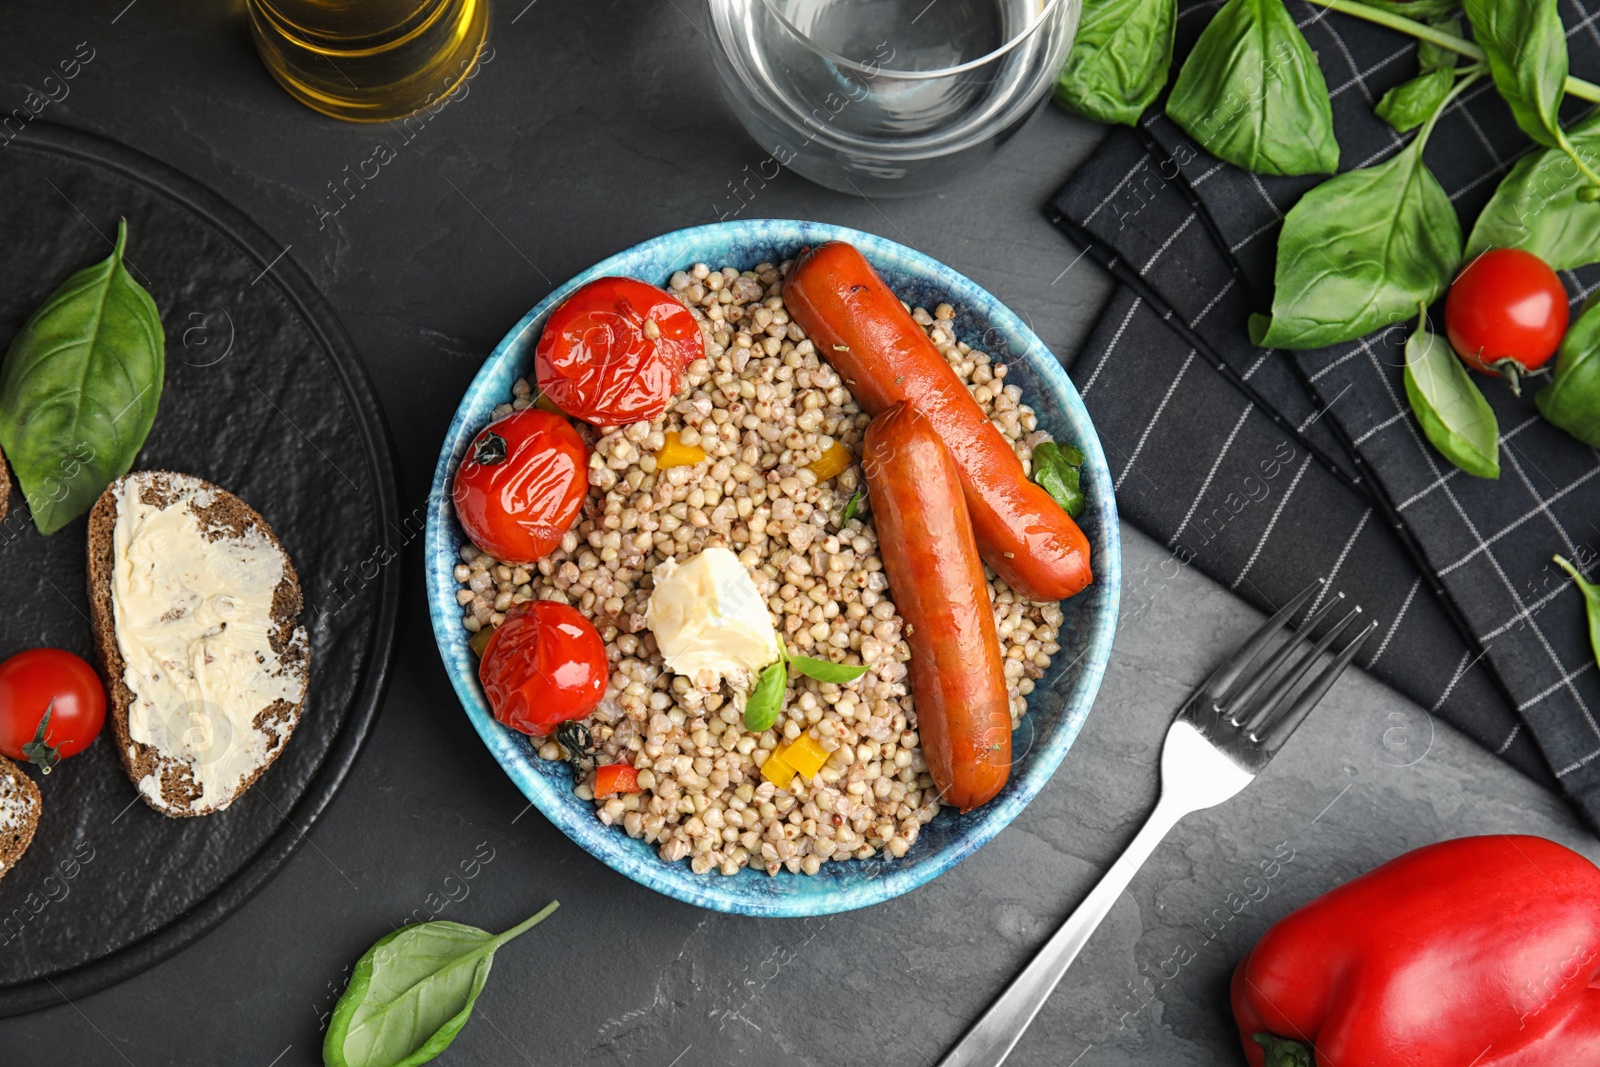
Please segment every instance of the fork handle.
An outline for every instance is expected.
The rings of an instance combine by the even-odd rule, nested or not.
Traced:
[[[1137,835],[1085,899],[1002,994],[939,1063],[938,1067],[1000,1067],[1077,956],[1141,867],[1169,831],[1188,811],[1164,795]]]

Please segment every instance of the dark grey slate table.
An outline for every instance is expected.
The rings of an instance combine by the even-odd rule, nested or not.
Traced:
[[[810,921],[753,921],[702,912],[655,895],[601,866],[530,811],[460,713],[432,645],[415,552],[404,557],[407,600],[393,685],[376,729],[346,787],[289,865],[243,910],[177,957],[116,988],[0,1025],[0,1064],[273,1067],[320,1063],[321,1022],[354,959],[476,857],[479,871],[443,916],[502,929],[554,897],[564,904],[555,919],[501,955],[474,1021],[439,1063],[715,1067],[932,1064],[1115,857],[1155,798],[1157,746],[1171,711],[1209,666],[1259,621],[1253,612],[1125,527],[1129,589],[1112,665],[1089,723],[1055,780],[1015,824],[973,859],[925,889],[867,911]],[[458,396],[498,337],[557,282],[634,241],[736,210],[732,190],[764,156],[735,126],[712,81],[696,0],[513,0],[495,5],[494,57],[469,90],[403,145],[391,131],[327,121],[292,102],[267,78],[245,38],[238,0],[11,0],[0,9],[0,111],[84,40],[97,55],[47,117],[120,139],[217,188],[280,239],[328,295],[370,365],[401,455],[404,512],[422,508],[437,448]],[[1119,904],[1012,1058],[1017,1067],[1239,1064],[1224,992],[1232,964],[1273,918],[1397,852],[1446,837],[1508,831],[1545,834],[1600,857],[1600,848],[1557,801],[1369,678],[1345,681],[1267,774],[1236,801],[1182,823]],[[886,234],[957,266],[1020,311],[1059,354],[1075,352],[1108,292],[1108,281],[1043,221],[1038,205],[1098,143],[1100,130],[1049,110],[1024,131],[991,171],[935,197],[871,203],[835,195],[785,173],[759,188],[744,214],[820,218]],[[329,192],[386,138],[397,156],[342,208]],[[1271,857],[1292,856],[1273,879],[1252,878]]]

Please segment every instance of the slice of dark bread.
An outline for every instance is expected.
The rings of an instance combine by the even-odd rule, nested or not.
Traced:
[[[0,450],[0,521],[4,520],[8,511],[12,483],[8,465],[3,450]]]
[[[0,879],[15,866],[29,846],[36,832],[42,808],[41,795],[36,785],[19,765],[0,755]]]
[[[107,685],[111,723],[123,766],[149,806],[172,817],[208,814],[223,809],[249,788],[280,754],[303,713],[309,672],[307,631],[297,623],[303,600],[293,564],[263,517],[229,491],[189,475],[165,471],[139,471],[112,482],[91,511],[88,526],[88,566],[89,598],[96,650]],[[117,633],[113,583],[116,554],[115,535],[120,503],[131,492],[146,506],[163,509],[186,506],[196,519],[206,542],[233,539],[252,547],[267,564],[281,558],[282,576],[272,594],[266,629],[272,659],[261,662],[270,677],[285,679],[298,698],[276,700],[256,710],[245,736],[230,740],[226,756],[236,743],[252,747],[244,754],[255,757],[244,775],[222,795],[206,796],[195,751],[171,751],[134,738],[130,731],[130,710],[137,701]],[[195,712],[182,708],[152,708],[170,724],[197,723]],[[176,606],[167,618],[182,620],[185,610]],[[216,758],[208,749],[203,755],[206,765]],[[215,731],[201,731],[215,745]],[[193,732],[175,730],[187,739]]]

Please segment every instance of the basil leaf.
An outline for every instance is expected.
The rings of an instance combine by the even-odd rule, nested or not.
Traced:
[[[1096,121],[1133,126],[1166,84],[1172,59],[1176,21],[1176,0],[1084,0],[1078,28],[1065,66],[1056,84],[1055,99],[1065,108]]]
[[[1600,665],[1600,586],[1585,579],[1575,566],[1558,554],[1553,560],[1571,576],[1586,600],[1591,646],[1596,662]]]
[[[1034,448],[1032,456],[1032,479],[1049,493],[1054,500],[1073,518],[1078,518],[1087,502],[1081,490],[1079,469],[1083,461],[1082,451],[1072,447],[1064,449],[1055,442],[1043,442]]]
[[[1468,260],[1493,247],[1515,247],[1540,256],[1555,270],[1574,269],[1600,260],[1600,203],[1582,202],[1578,195],[1582,187],[1570,157],[1560,148],[1548,148],[1523,157],[1503,179],[1478,218],[1466,246]],[[1600,160],[1600,116],[1591,117],[1567,132],[1574,150],[1588,160]]]
[[[0,447],[9,457],[39,532],[49,535],[88,510],[110,482],[128,472],[154,421],[164,376],[164,335],[158,311],[148,292],[133,279],[122,263],[128,228],[122,220],[114,250],[107,259],[72,274],[27,321],[9,347],[0,374]]]
[[[1501,96],[1507,101],[1519,126],[1533,139],[1546,146],[1558,145],[1560,130],[1558,112],[1568,71],[1567,43],[1556,0],[1465,0],[1464,7],[1476,41],[1485,51],[1491,75]]]
[[[1422,161],[1420,141],[1415,141],[1385,163],[1340,174],[1309,191],[1286,216],[1279,242],[1271,320],[1253,315],[1250,326],[1252,340],[1259,345],[1297,349],[1316,348],[1358,338],[1414,314],[1419,304],[1428,305],[1445,292],[1461,260],[1462,238],[1458,219],[1446,193]]]
[[[781,658],[763,670],[745,706],[744,721],[747,730],[759,733],[771,728],[777,720],[788,684],[786,661]]]
[[[841,527],[855,517],[858,511],[859,505],[865,494],[865,488],[858,488],[848,501],[842,515],[840,522]]]
[[[1167,103],[1167,115],[1216,157],[1257,173],[1283,175],[1333,173],[1338,167],[1339,147],[1334,134],[1330,97],[1324,77],[1309,46],[1281,0],[1228,0],[1202,33],[1178,77]]]
[[[801,674],[823,683],[846,684],[859,678],[868,670],[868,666],[840,664],[801,655],[790,656],[788,663]]]
[[[1447,342],[1419,326],[1405,343],[1405,387],[1410,404],[1427,437],[1444,456],[1466,473],[1485,478],[1498,478],[1498,429],[1495,414]]]
[[[1600,449],[1600,312],[1591,307],[1585,309],[1564,337],[1558,350],[1555,370],[1551,384],[1540,391],[1535,398],[1538,409],[1547,420],[1589,445]]]
[[[1456,74],[1450,69],[1443,68],[1426,72],[1387,91],[1375,108],[1375,113],[1397,131],[1406,132],[1423,124],[1438,110],[1454,86]]]
[[[414,1067],[434,1059],[451,1044],[468,1019],[491,969],[494,951],[548,917],[559,905],[554,901],[529,919],[498,936],[476,928],[445,920],[407,926],[381,939],[359,960],[331,1018],[323,1049],[324,1063],[330,1067]]]

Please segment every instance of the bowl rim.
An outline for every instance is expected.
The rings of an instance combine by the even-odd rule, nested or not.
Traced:
[[[459,458],[500,397],[487,391],[507,360],[556,305],[589,280],[612,275],[633,276],[629,264],[643,257],[680,258],[679,247],[754,240],[797,247],[826,240],[849,240],[870,260],[889,257],[933,282],[957,302],[972,308],[980,321],[1024,342],[1023,358],[1079,424],[1094,428],[1086,407],[1060,362],[1020,316],[975,282],[941,262],[896,241],[871,233],[828,223],[783,219],[741,219],[681,228],[641,242],[605,258],[553,289],[516,323],[497,344],[464,393],[442,443],[427,504],[424,567],[430,617],[441,659],[462,707],[495,760],[540,813],[586,851],[625,876],[673,899],[720,912],[767,917],[813,917],[857,909],[903,895],[949,870],[999,834],[1053,777],[1079,733],[1099,690],[1110,654],[1120,608],[1121,562],[1120,532],[1114,490],[1098,433],[1092,432],[1075,442],[1083,451],[1092,518],[1105,527],[1094,573],[1105,606],[1083,622],[1090,627],[1059,727],[1048,744],[1033,748],[1034,757],[1024,773],[1014,776],[1015,788],[976,812],[977,818],[952,844],[901,867],[898,860],[885,859],[869,882],[798,893],[750,894],[739,886],[744,876],[695,875],[685,863],[665,863],[651,852],[648,863],[619,847],[620,828],[602,824],[587,801],[579,812],[570,802],[570,792],[533,771],[523,736],[496,722],[484,701],[459,620],[453,567],[458,558],[449,488]],[[784,871],[776,879],[811,877]]]

